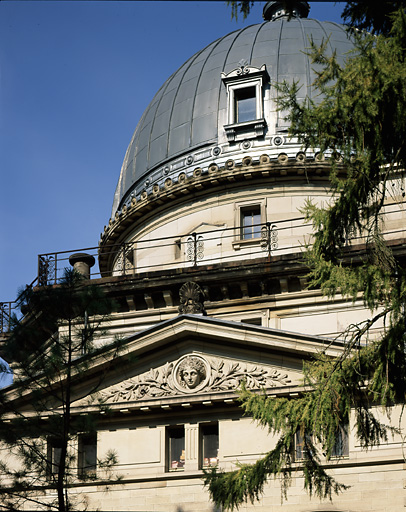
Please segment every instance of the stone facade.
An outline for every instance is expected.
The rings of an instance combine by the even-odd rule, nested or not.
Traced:
[[[303,151],[297,141],[288,139],[281,115],[276,109],[272,70],[256,56],[256,64],[210,69],[213,90],[224,100],[214,122],[219,131],[208,136],[208,142],[195,147],[188,145],[144,172],[137,182],[126,183],[132,168],[138,173],[133,153],[137,153],[139,132],[135,133],[124,162],[112,217],[101,234],[99,253],[100,278],[91,281],[116,300],[117,305],[100,344],[104,357],[95,357],[77,381],[72,409],[74,414],[94,413],[99,429],[91,447],[100,459],[111,449],[115,449],[118,461],[113,470],[114,479],[107,479],[101,467],[95,467],[96,481],[75,481],[71,492],[88,495],[88,509],[109,512],[212,512],[216,510],[203,486],[203,470],[214,465],[224,471],[235,469],[240,462],[253,462],[275,445],[276,438],[244,416],[238,405],[238,389],[243,380],[250,390],[281,396],[296,396],[303,391],[301,380],[303,363],[322,350],[334,357],[343,350],[342,334],[349,326],[369,317],[361,298],[353,303],[338,295],[329,300],[316,289],[308,289],[302,251],[312,233],[300,210],[309,198],[320,205],[330,202],[328,172],[330,155]],[[350,488],[328,503],[310,499],[304,490],[299,455],[287,501],[282,502],[279,481],[269,480],[260,503],[242,505],[240,510],[260,510],[268,512],[399,512],[406,507],[403,436],[397,433],[384,444],[365,453],[357,444],[350,416],[341,451],[328,464],[329,471]],[[384,222],[387,241],[397,254],[405,255],[406,215],[395,203],[403,187],[393,187],[394,193],[387,202]],[[240,94],[240,76],[255,91],[256,118],[246,123],[235,122],[235,100],[248,98]],[[95,394],[91,392],[112,350],[109,344],[117,334],[125,338],[114,368],[109,368]],[[356,259],[367,250],[362,233],[356,233],[348,241],[348,258]],[[388,422],[402,429],[406,420],[396,406]],[[274,40],[257,37],[262,52],[268,43],[275,54]],[[155,100],[141,122],[147,123],[153,108],[166,102]],[[71,262],[81,270],[83,255],[75,255]],[[278,27],[286,27],[299,21],[277,20]],[[384,326],[377,325],[369,336],[379,335]],[[172,117],[180,116],[174,100]],[[293,61],[299,52],[291,52]]]
[[[94,441],[98,458],[102,458],[113,448],[118,460],[108,478],[102,468],[96,468],[97,480],[84,482],[78,478],[72,494],[86,495],[90,510],[179,512],[216,510],[203,486],[203,468],[214,465],[226,471],[234,469],[238,463],[250,463],[275,446],[276,437],[243,416],[237,400],[237,390],[243,379],[251,390],[279,396],[295,396],[302,391],[301,374],[303,361],[322,350],[334,357],[342,350],[342,342],[318,336],[294,333],[242,322],[221,320],[210,316],[180,314],[139,332],[127,338],[114,365],[105,376],[96,394],[89,394],[85,391],[94,386],[95,378],[109,359],[110,350],[107,344],[103,354],[94,360],[74,388],[76,397],[72,405],[72,414],[97,414],[98,432]],[[404,478],[403,437],[399,434],[389,438],[388,442],[367,452],[363,451],[353,435],[353,418],[350,419],[345,449],[328,463],[329,471],[350,488],[331,502],[323,503],[309,498],[303,489],[300,457],[287,501],[282,502],[279,482],[270,480],[259,503],[242,505],[241,510],[298,511],[399,511],[404,509]],[[405,421],[400,408],[395,408],[389,421],[403,429]]]

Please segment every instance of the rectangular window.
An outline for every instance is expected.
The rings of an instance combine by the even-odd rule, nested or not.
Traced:
[[[241,209],[241,238],[245,240],[257,238],[261,238],[261,209],[259,205],[255,206],[247,207]]]
[[[78,474],[79,478],[85,478],[96,474],[97,462],[97,433],[91,434],[83,434],[79,435],[78,440]]]
[[[348,424],[343,424],[345,425],[340,425],[336,434],[336,439],[335,444],[332,451],[331,456],[335,458],[340,457],[348,457],[349,453],[348,430]]]
[[[203,468],[213,467],[218,465],[219,438],[219,434],[218,423],[213,424],[201,425],[201,463]]]
[[[59,468],[61,461],[63,442],[63,440],[59,438],[49,438],[47,442],[47,456],[48,468],[47,466],[48,477],[58,474]]]
[[[303,430],[298,430],[295,435],[295,457],[294,457],[296,461],[300,461],[306,459],[310,449],[308,445],[309,442],[312,442],[312,435],[306,432],[303,436]]]
[[[265,92],[264,85],[269,84],[269,77],[264,64],[260,69],[249,65],[243,65],[226,74],[222,72],[221,76],[227,90],[227,123],[224,127],[225,133],[228,141],[232,143],[249,139],[257,139],[265,136],[267,123],[264,117],[264,107],[263,103]]]
[[[167,450],[168,470],[171,471],[183,470],[185,465],[185,431],[183,425],[178,427],[169,427],[167,430]]]
[[[348,457],[349,453],[348,432],[348,424],[340,425],[337,431],[336,436],[335,444],[331,454],[331,458]],[[306,442],[313,442],[312,434],[306,433],[304,437],[302,431],[297,431],[295,437],[295,460],[297,461],[304,460],[309,452],[310,448]]]
[[[235,105],[235,122],[240,123],[254,120],[257,118],[256,111],[256,87],[254,86],[239,89],[235,89],[234,93]]]

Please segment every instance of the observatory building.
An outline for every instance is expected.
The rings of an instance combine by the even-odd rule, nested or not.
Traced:
[[[347,326],[367,317],[362,301],[351,303],[339,296],[329,300],[317,289],[308,289],[302,253],[304,244],[311,240],[312,227],[305,222],[301,209],[309,197],[317,204],[329,201],[329,155],[303,149],[298,141],[288,136],[287,112],[279,110],[277,83],[299,81],[301,97],[318,98],[312,86],[316,72],[306,52],[311,38],[316,44],[328,39],[328,51],[343,61],[353,46],[344,26],[308,18],[308,2],[297,2],[293,17],[286,16],[281,2],[268,2],[264,9],[264,21],[224,36],[191,57],[162,85],[139,121],[126,152],[115,193],[111,218],[101,234],[98,257],[101,277],[90,280],[115,299],[117,306],[103,340],[108,354],[108,343],[116,334],[125,338],[123,351],[103,382],[98,395],[109,408],[109,415],[99,414],[97,435],[79,440],[91,463],[81,470],[98,471],[96,459],[114,447],[119,461],[113,470],[122,478],[108,483],[108,491],[96,481],[77,482],[77,491],[88,494],[89,510],[116,511],[207,512],[216,510],[203,484],[203,470],[214,466],[226,471],[254,461],[275,446],[277,439],[246,417],[238,405],[238,388],[243,381],[249,389],[279,396],[297,396],[301,391],[302,364],[322,350],[334,357],[343,349],[340,335]],[[270,480],[258,505],[244,504],[240,510],[289,511],[404,511],[404,464],[401,435],[395,435],[378,448],[364,452],[355,440],[350,419],[340,432],[334,459],[325,463],[338,481],[352,487],[326,504],[309,498],[304,490],[301,469],[303,455],[299,438],[294,455],[297,468],[287,500],[282,504],[279,480]],[[72,410],[75,414],[98,413],[97,405],[82,393],[104,369],[96,358],[83,376]],[[89,272],[94,259],[87,254],[71,255],[71,263],[83,274]],[[388,211],[387,232],[406,222]],[[400,233],[390,236],[394,246]]]

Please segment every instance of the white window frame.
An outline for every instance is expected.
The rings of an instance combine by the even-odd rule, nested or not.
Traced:
[[[258,77],[257,79],[243,80],[235,83],[231,83],[227,84],[228,104],[228,125],[237,124],[245,124],[237,122],[237,115],[235,107],[236,103],[236,91],[253,87],[255,88],[256,114],[256,118],[244,123],[251,123],[262,118],[263,118],[262,84],[262,77]]]
[[[294,441],[294,458],[295,462],[303,462],[307,457],[305,447],[305,438],[314,443],[313,434],[308,432],[303,432],[302,430],[298,430],[295,434]]]
[[[222,80],[226,86],[228,102],[227,115],[227,120],[228,124],[224,126],[227,138],[231,142],[235,142],[241,140],[263,137],[265,133],[266,124],[263,105],[264,101],[264,84],[269,81],[269,76],[264,65],[260,68],[242,64],[241,67],[234,70],[227,74],[222,73]],[[237,122],[235,104],[237,91],[251,87],[255,87],[256,113],[256,119],[243,122]]]
[[[244,239],[243,237],[242,216],[245,209],[256,207],[260,207],[260,214],[261,224],[266,224],[266,199],[246,201],[235,203],[234,208],[234,219],[235,233],[234,240],[232,243],[234,249],[239,250],[245,246],[254,245],[260,245],[262,239],[261,236],[254,238],[250,238]]]

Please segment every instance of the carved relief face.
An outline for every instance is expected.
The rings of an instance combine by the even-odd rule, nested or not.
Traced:
[[[205,361],[200,356],[187,356],[182,358],[175,369],[175,381],[184,392],[191,392],[199,389],[204,385],[207,380],[207,370]]]
[[[190,366],[186,366],[182,371],[181,373],[181,377],[189,388],[192,389],[199,385],[201,378],[200,373],[195,369]]]

